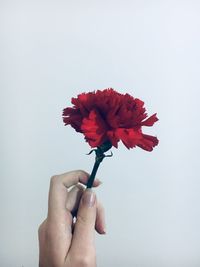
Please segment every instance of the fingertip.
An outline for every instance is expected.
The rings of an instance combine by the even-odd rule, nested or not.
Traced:
[[[83,170],[77,170],[76,172],[78,173],[79,177],[79,181],[84,184],[86,184],[87,180],[88,180],[90,175],[88,175],[90,174]]]
[[[106,235],[107,231],[106,233],[106,230],[102,230],[101,234],[104,235]]]
[[[85,171],[81,170],[78,170],[74,172],[78,173],[79,178],[79,182],[85,185],[87,184],[88,180],[89,180],[90,174]],[[93,187],[97,187],[102,184],[102,181],[100,179],[96,178],[95,179],[93,183]]]
[[[97,207],[97,213],[95,227],[96,231],[100,234],[106,234],[106,228],[105,217],[105,213],[104,208],[100,202],[98,200]]]
[[[95,229],[98,233],[98,234],[102,235],[106,235],[106,233],[107,233],[105,228],[100,228],[96,227]]]
[[[103,182],[97,178],[94,180],[93,187],[97,187],[100,186]]]

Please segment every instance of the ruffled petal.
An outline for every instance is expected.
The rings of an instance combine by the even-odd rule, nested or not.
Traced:
[[[116,134],[117,136],[123,143],[128,149],[135,147],[140,141],[142,137],[142,135],[140,131],[137,131],[131,128],[131,129],[120,128],[116,130]]]
[[[108,131],[107,134],[107,136],[109,140],[112,144],[114,147],[118,148],[118,145],[119,139],[116,134],[115,131]]]
[[[154,114],[140,124],[143,126],[153,126],[156,121],[158,121],[157,114],[156,112],[155,114]]]
[[[74,108],[65,108],[63,111],[62,117],[63,115],[63,121],[65,124],[66,125],[70,124],[77,132],[81,132],[81,126],[83,117],[82,116],[79,111],[80,110],[78,110]]]
[[[142,134],[142,139],[141,139],[139,144],[136,146],[138,146],[143,149],[150,152],[151,151],[153,150],[153,147],[157,146],[159,142],[159,140],[157,139],[158,138],[150,135]]]
[[[84,118],[82,122],[81,129],[82,131],[85,136],[86,141],[89,143],[91,147],[96,147],[101,145],[106,139],[106,126],[100,115],[97,110],[92,110],[90,113],[88,118]]]
[[[81,93],[76,98],[72,98],[73,107],[67,108],[63,110],[63,120],[66,125],[70,124],[76,131],[84,134],[86,141],[93,147],[101,146],[104,142],[109,140],[116,149],[120,140],[121,140],[128,149],[138,146],[145,150],[150,151],[158,144],[158,139],[155,137],[143,134],[141,130],[142,126],[152,126],[158,119],[156,113],[148,118],[143,101],[128,94],[121,94],[111,88],[102,90],[99,90],[87,93]]]

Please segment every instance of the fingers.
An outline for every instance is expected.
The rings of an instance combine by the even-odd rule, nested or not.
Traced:
[[[94,248],[94,233],[96,217],[97,204],[96,197],[95,193],[90,189],[86,189],[83,194],[80,203],[78,211],[77,218],[75,225],[70,252],[73,256],[77,253],[81,253],[81,252],[85,253],[90,250]]]
[[[77,251],[78,246],[83,253],[85,251],[85,247],[93,247],[95,222],[97,217],[97,203],[95,194],[90,190],[83,191],[85,187],[82,184],[86,185],[88,180],[89,174],[83,171],[72,171],[64,174],[53,176],[51,180],[49,192],[48,213],[47,220],[40,228],[40,243],[47,242],[48,245],[47,252],[50,256],[50,262],[57,266],[61,266],[61,262],[65,258],[68,251],[74,250],[74,256]],[[72,213],[76,211],[78,208],[77,220],[75,226],[74,233],[72,236],[72,220],[73,218]],[[101,183],[97,178],[94,183],[94,186],[98,186]],[[68,189],[72,186],[74,186],[69,192]],[[55,261],[51,260],[55,258]]]
[[[79,182],[86,185],[89,177],[89,174],[86,172],[82,170],[77,170],[75,171],[67,172],[60,175],[59,176],[62,181],[63,184],[68,188],[78,183]],[[101,182],[97,179],[95,179],[93,186],[98,186]]]
[[[66,208],[75,216],[77,215],[77,211],[80,200],[82,195],[84,191],[84,186],[80,184],[78,184],[75,186],[69,191],[67,199]],[[96,231],[100,234],[105,234],[106,232],[105,218],[105,214],[104,209],[102,205],[98,200],[97,202],[97,210],[95,226]]]
[[[86,184],[89,177],[89,174],[84,171],[79,170],[77,171],[73,171],[69,172],[59,175],[53,176],[51,179],[49,194],[48,215],[48,217],[52,219],[53,220],[61,219],[66,220],[66,218],[70,224],[71,220],[71,216],[67,216],[67,219],[66,216],[66,205],[68,193],[68,188],[78,183]],[[101,183],[97,178],[94,183],[94,186],[98,186]]]
[[[85,184],[86,184],[89,176],[89,174],[84,171],[80,170],[76,170],[78,171],[72,171],[61,174],[59,176],[64,186],[68,188],[78,183],[79,182]]]
[[[97,213],[95,227],[96,231],[100,234],[106,234],[106,229],[105,218],[105,214],[104,209],[101,203],[98,200],[97,205]]]
[[[68,195],[66,205],[66,209],[70,211],[74,216],[76,216],[76,212],[77,212],[80,201],[81,198],[85,188],[84,187],[83,185],[79,184],[75,185],[68,193]]]

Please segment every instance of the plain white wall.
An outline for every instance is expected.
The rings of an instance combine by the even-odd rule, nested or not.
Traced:
[[[200,74],[200,1],[156,1],[140,0],[127,1],[117,0],[97,1],[93,0],[75,1],[6,1],[0,0],[0,106],[1,126],[0,145],[1,149],[0,168],[0,267],[38,267],[38,251],[37,228],[46,215],[49,180],[52,175],[75,169],[91,170],[94,158],[85,154],[91,149],[83,140],[82,135],[76,133],[72,128],[63,126],[61,115],[63,108],[70,105],[70,98],[81,92],[112,87],[122,92],[127,92],[145,101],[149,116],[157,111],[160,121],[151,129],[144,129],[144,132],[157,135],[161,143],[151,154],[138,148],[129,151],[121,145],[118,150],[113,149],[114,157],[104,161],[98,175],[104,183],[96,192],[105,207],[107,216],[107,236],[97,236],[98,267],[122,266],[155,267],[193,267],[200,266],[200,197],[199,144],[200,129],[199,122]]]

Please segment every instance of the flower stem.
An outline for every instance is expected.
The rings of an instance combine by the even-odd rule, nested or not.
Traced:
[[[95,163],[93,167],[92,172],[87,183],[87,188],[92,188],[95,177],[99,166],[101,162],[96,160],[95,159]]]
[[[112,143],[111,145],[110,141],[106,141],[106,142],[101,145],[102,146],[96,147],[98,148],[93,150],[88,154],[91,154],[94,150],[96,155],[95,162],[95,163],[93,167],[92,172],[88,180],[87,184],[87,188],[91,188],[93,185],[94,180],[98,169],[100,164],[103,160],[106,157],[110,157],[112,156],[112,152],[111,151],[111,155],[106,155],[103,153],[107,151],[112,147]]]

